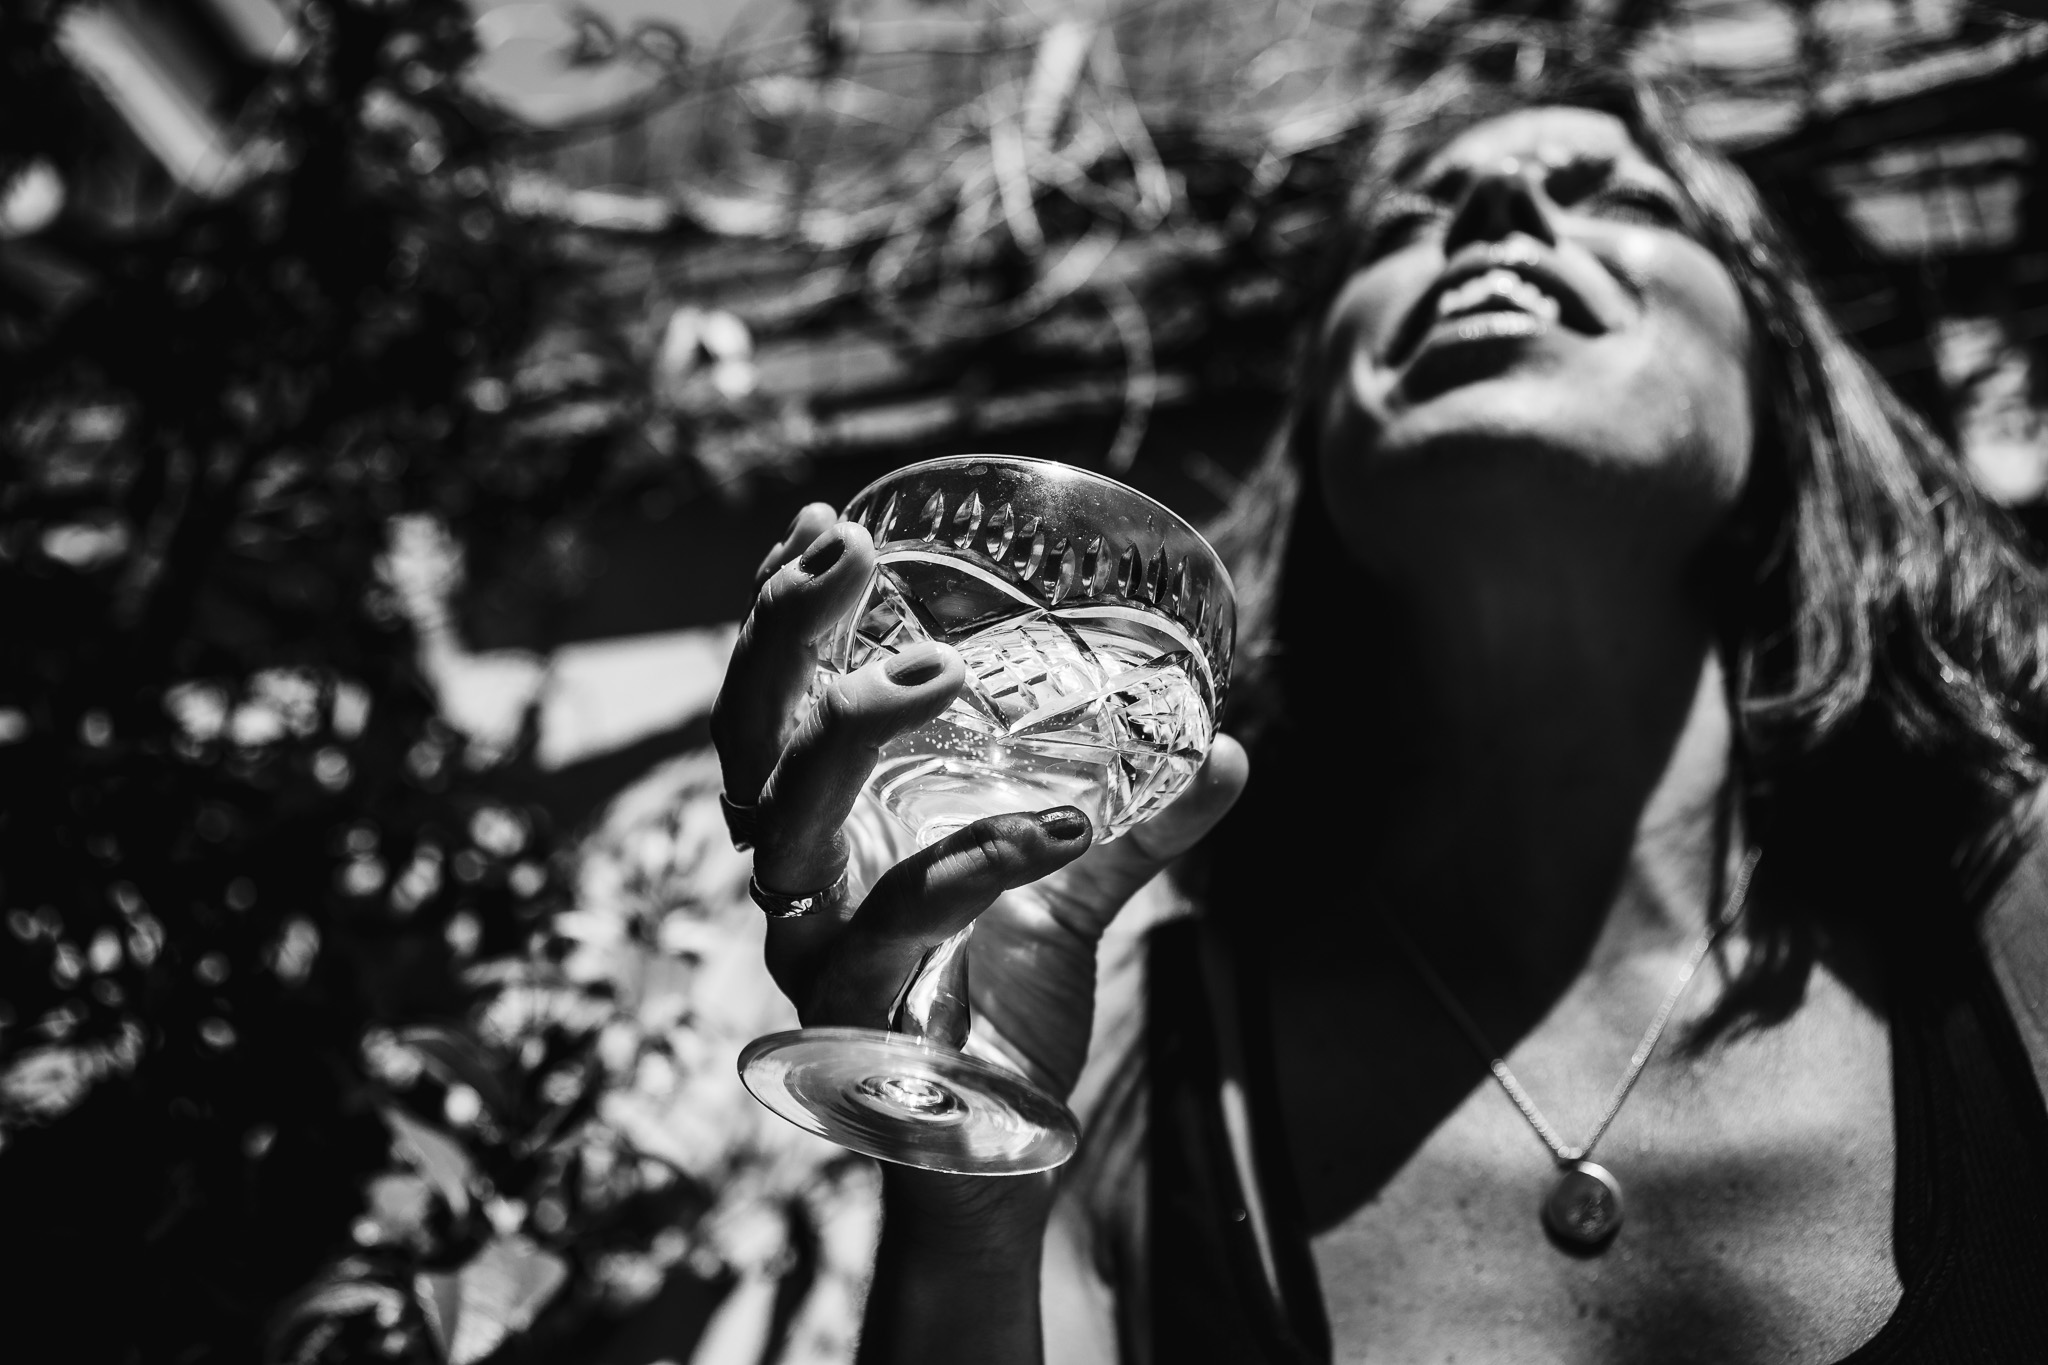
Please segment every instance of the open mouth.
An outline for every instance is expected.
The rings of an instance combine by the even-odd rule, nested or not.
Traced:
[[[1557,322],[1561,313],[1561,304],[1541,288],[1504,267],[1496,267],[1443,292],[1437,300],[1436,320],[1442,322],[1478,313],[1520,311],[1545,322]]]
[[[1580,297],[1557,273],[1539,261],[1520,259],[1510,262],[1481,259],[1448,268],[1409,312],[1388,352],[1388,364],[1404,365],[1439,326],[1456,323],[1460,339],[1536,335],[1558,324],[1591,335],[1605,330]]]

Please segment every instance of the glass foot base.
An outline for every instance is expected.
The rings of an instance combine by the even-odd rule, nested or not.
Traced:
[[[785,1031],[756,1039],[741,1052],[738,1066],[744,1083],[757,1100],[792,1123],[847,1148],[875,1158],[941,1172],[988,1175],[1028,1174],[1051,1169],[1070,1159],[1078,1144],[1078,1124],[1070,1111],[1015,1074],[959,1052],[908,1035],[883,1030],[835,1027]]]

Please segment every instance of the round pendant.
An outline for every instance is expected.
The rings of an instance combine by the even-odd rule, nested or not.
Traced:
[[[1582,1253],[1600,1250],[1614,1235],[1622,1224],[1623,1208],[1619,1182],[1603,1166],[1582,1159],[1565,1166],[1560,1177],[1542,1206],[1542,1220],[1547,1231],[1565,1250]]]

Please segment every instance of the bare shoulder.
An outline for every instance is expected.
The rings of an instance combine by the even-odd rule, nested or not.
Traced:
[[[2048,787],[2042,787],[2023,804],[1994,841],[1996,848],[1981,860],[1988,868],[1987,880],[1995,879],[1984,897],[1978,930],[1993,975],[1999,984],[2044,1095],[2048,1095]]]

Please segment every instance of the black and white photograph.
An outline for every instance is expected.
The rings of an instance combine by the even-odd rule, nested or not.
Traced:
[[[0,0],[0,1361],[42,1365],[2033,1365],[2048,1361],[2048,0]]]

